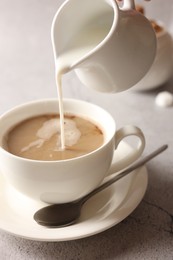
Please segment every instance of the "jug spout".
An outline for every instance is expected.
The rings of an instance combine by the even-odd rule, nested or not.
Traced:
[[[66,0],[61,6],[55,15],[52,23],[51,32],[51,37],[53,46],[54,56],[56,60],[61,54],[66,52],[76,47],[81,48],[85,41],[88,40],[86,34],[91,30],[97,29],[101,31],[102,25],[103,27],[105,22],[104,16],[107,14],[112,12],[112,14],[109,19],[113,16],[113,15],[112,4],[109,3],[113,2],[114,4],[114,0],[89,0],[85,1],[77,0]],[[91,39],[90,45],[94,39]],[[83,36],[86,39],[82,39]],[[80,40],[80,43],[77,42]]]

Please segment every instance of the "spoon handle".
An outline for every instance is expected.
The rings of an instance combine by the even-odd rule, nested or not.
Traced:
[[[82,203],[83,203],[91,197],[102,190],[106,188],[112,184],[130,173],[136,169],[142,166],[155,157],[168,148],[168,145],[164,145],[159,148],[145,157],[141,159],[136,162],[131,166],[126,169],[111,179],[101,185],[97,188],[95,189],[90,193],[83,197]]]

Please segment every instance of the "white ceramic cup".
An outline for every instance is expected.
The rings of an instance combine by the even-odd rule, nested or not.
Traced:
[[[108,112],[97,106],[80,100],[64,99],[64,111],[73,114],[81,116],[92,121],[101,128],[104,134],[104,141],[101,147],[100,147],[94,151],[80,157],[58,161],[41,161],[22,158],[14,155],[5,150],[2,146],[3,138],[10,128],[22,121],[31,117],[43,114],[58,113],[59,108],[57,99],[49,99],[47,100],[43,100],[35,101],[18,106],[7,112],[0,117],[0,129],[1,133],[0,138],[0,169],[9,184],[17,191],[34,199],[48,203],[60,203],[72,201],[88,193],[99,185],[107,174],[111,164],[114,152],[120,141],[125,137],[131,135],[136,136],[139,140],[137,147],[125,158],[121,162],[117,167],[120,169],[125,167],[137,159],[143,151],[145,146],[145,139],[141,130],[134,126],[125,126],[119,130],[116,130],[116,125],[114,120]]]

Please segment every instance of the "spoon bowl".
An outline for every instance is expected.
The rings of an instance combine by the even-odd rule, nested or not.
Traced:
[[[54,227],[61,226],[61,227],[69,225],[71,225],[78,219],[80,215],[81,209],[83,203],[79,201],[80,202],[76,201],[72,202],[59,204],[53,204],[49,206],[42,208],[42,209],[35,213],[34,218],[38,224],[45,226]]]
[[[134,164],[126,169],[115,176],[113,174],[113,177],[108,180],[92,191],[88,194],[81,198],[72,202],[59,204],[53,204],[46,207],[44,207],[37,211],[34,215],[34,220],[39,224],[43,226],[50,227],[62,227],[74,224],[80,216],[80,214],[83,204],[90,198],[96,194],[109,186],[133,171],[138,168],[142,166],[147,162],[162,152],[168,147],[167,145],[163,145],[163,146],[159,148],[147,156],[134,163]]]

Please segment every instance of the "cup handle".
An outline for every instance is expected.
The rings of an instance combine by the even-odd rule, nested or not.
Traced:
[[[135,9],[135,5],[134,0],[125,0],[123,1],[123,5],[121,9],[122,10],[124,10]]]
[[[115,149],[118,149],[118,147],[120,143],[122,140],[123,139],[129,136],[136,136],[139,140],[139,141],[136,148],[132,149],[132,151],[127,155],[111,166],[109,173],[110,174],[114,172],[117,172],[127,167],[138,159],[141,155],[145,147],[145,138],[143,133],[140,128],[137,127],[132,125],[126,125],[118,130],[115,135]]]

